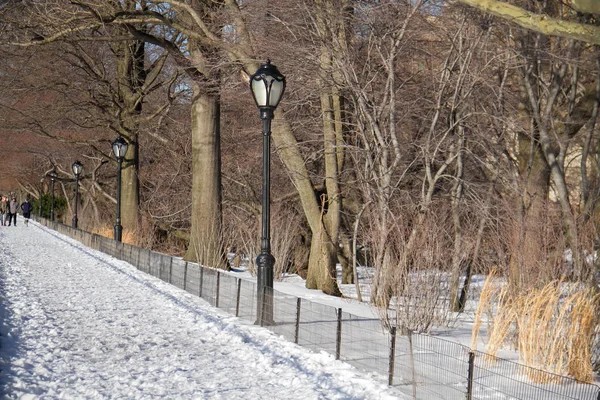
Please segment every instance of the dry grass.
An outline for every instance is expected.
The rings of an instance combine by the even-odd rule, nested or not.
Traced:
[[[476,350],[477,346],[477,342],[482,323],[482,317],[483,313],[487,311],[491,305],[492,298],[495,290],[494,287],[496,275],[496,271],[492,271],[487,277],[485,281],[481,292],[477,310],[476,312],[474,324],[472,330],[472,338],[471,349]]]
[[[584,381],[591,382],[595,376],[594,369],[591,361],[593,357],[598,322],[596,312],[598,305],[599,296],[589,289],[584,292],[577,294],[572,302],[572,308],[568,330],[567,337],[572,339],[568,350],[568,357],[567,370],[569,375],[575,376]]]
[[[516,316],[512,301],[512,297],[508,295],[506,288],[501,289],[496,289],[494,302],[495,306],[495,310],[489,313],[492,315],[487,348],[488,355],[496,356],[499,349],[508,343],[514,343],[514,337],[516,334],[515,322]]]
[[[541,288],[521,293],[511,293],[505,289],[497,291],[484,289],[485,297],[480,305],[480,309],[490,308],[490,302],[495,303],[495,312],[492,316],[492,326],[489,333],[488,353],[495,355],[499,349],[515,339],[521,361],[526,365],[561,375],[568,375],[585,382],[591,382],[594,378],[592,360],[598,322],[596,311],[600,304],[598,295],[594,288],[573,284],[567,284],[562,281],[554,281]],[[542,382],[549,379],[549,375],[543,374],[528,369],[525,371],[533,382]],[[477,331],[481,324],[476,321]],[[474,327],[474,344],[476,339]],[[479,316],[483,313],[478,309]]]
[[[114,231],[113,227],[102,226],[100,227],[95,227],[92,231],[93,234],[97,234],[104,237],[110,238],[114,238]],[[135,232],[136,231],[132,231],[124,229],[122,233],[122,242],[132,245],[137,245],[137,236]]]

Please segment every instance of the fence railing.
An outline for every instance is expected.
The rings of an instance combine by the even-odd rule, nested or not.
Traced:
[[[265,295],[272,304],[272,314],[264,319],[272,322],[266,328],[300,345],[316,351],[324,351],[360,369],[378,373],[388,378],[388,383],[414,399],[441,400],[466,399],[470,400],[496,398],[525,400],[544,399],[600,400],[600,387],[536,369],[470,349],[460,344],[424,334],[409,333],[401,336],[395,328],[384,329],[378,318],[361,317],[333,307],[270,289]],[[138,269],[204,299],[214,306],[243,319],[255,322],[257,318],[256,283],[216,269],[209,268],[174,257],[144,249],[44,219],[39,219],[40,223],[80,242],[89,247],[129,263]]]

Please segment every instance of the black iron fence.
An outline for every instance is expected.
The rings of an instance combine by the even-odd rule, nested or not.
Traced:
[[[441,400],[466,399],[470,400],[495,398],[524,400],[545,399],[600,400],[600,386],[579,382],[571,378],[552,374],[470,349],[463,345],[436,337],[413,333],[400,335],[395,328],[385,329],[376,317],[361,317],[330,306],[274,290],[264,295],[272,301],[273,314],[264,320],[273,321],[267,328],[293,342],[316,351],[324,351],[362,370],[378,373],[387,378],[388,383],[414,399]],[[212,305],[243,319],[255,322],[257,318],[256,283],[219,270],[206,267],[174,257],[122,243],[42,218],[41,224],[79,241],[85,245],[131,264],[140,270],[206,300]]]

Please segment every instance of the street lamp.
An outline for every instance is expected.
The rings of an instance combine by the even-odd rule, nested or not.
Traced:
[[[271,122],[274,116],[274,112],[282,97],[286,86],[285,78],[268,59],[250,78],[250,89],[260,113],[260,119],[262,120],[263,148],[262,183],[262,219],[261,252],[256,258],[257,272],[257,324],[264,325],[273,325],[273,298],[272,294],[273,284],[273,268],[275,260],[271,253],[270,240],[270,154]]]
[[[58,175],[55,169],[53,169],[48,175],[51,179],[51,201],[50,216],[50,220],[54,222],[54,205],[55,201],[54,192],[54,185],[55,181],[58,176]]]
[[[44,175],[40,180],[40,186],[39,205],[39,216],[41,219],[42,215],[42,211],[43,195],[43,190],[44,182],[46,177]]]
[[[72,170],[75,176],[75,191],[74,208],[74,212],[72,222],[72,227],[76,229],[78,228],[78,185],[79,177],[83,170],[83,165],[79,161],[75,161],[72,165]]]
[[[114,240],[121,242],[122,240],[121,212],[121,180],[122,164],[128,148],[128,143],[120,136],[113,141],[112,146],[113,152],[116,158],[118,163],[117,186],[117,204],[116,223],[114,227]]]

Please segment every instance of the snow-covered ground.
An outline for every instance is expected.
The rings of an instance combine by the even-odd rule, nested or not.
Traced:
[[[384,384],[386,378],[363,373],[327,354],[316,354],[278,337],[267,330],[244,322],[210,306],[207,302],[137,270],[131,265],[85,247],[79,243],[32,222],[26,227],[20,218],[16,227],[0,227],[0,397],[8,399],[154,399],[403,399],[400,393]]]

